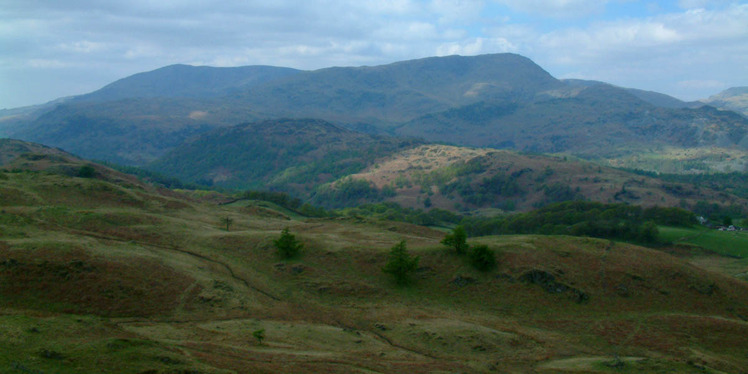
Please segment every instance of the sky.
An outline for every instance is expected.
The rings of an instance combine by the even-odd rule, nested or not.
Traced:
[[[274,65],[309,70],[333,66],[371,66],[424,57],[452,55],[472,55],[509,52],[527,56],[555,77],[599,80],[621,86],[662,92],[686,101],[705,98],[732,86],[748,86],[748,1],[718,0],[683,0],[661,1],[639,0],[304,0],[0,0],[0,109],[39,104],[62,97],[90,92],[130,75],[177,63],[215,66]]]

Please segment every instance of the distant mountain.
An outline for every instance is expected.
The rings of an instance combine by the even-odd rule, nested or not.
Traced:
[[[297,74],[302,72],[296,69],[267,66],[253,66],[220,68],[204,66],[172,65],[152,71],[137,74],[117,81],[89,94],[76,97],[73,101],[112,101],[136,98],[204,98],[224,96],[241,89],[245,90],[268,82]]]
[[[218,129],[195,138],[179,146],[160,159],[148,165],[148,169],[176,177],[190,182],[244,189],[267,189],[284,190],[300,195],[306,195],[318,185],[359,171],[372,164],[375,160],[403,149],[422,144],[418,141],[398,139],[390,137],[363,134],[342,128],[325,121],[309,119],[294,120],[285,119],[263,121]]]
[[[748,87],[734,87],[728,89],[703,101],[708,104],[722,109],[731,110],[740,113],[748,118]]]
[[[450,109],[441,113],[429,114],[404,124],[396,129],[397,135],[422,137],[428,141],[449,142],[454,144],[506,148],[536,152],[568,152],[591,156],[610,156],[621,152],[659,145],[670,145],[682,147],[714,146],[748,148],[748,121],[735,113],[716,110],[707,106],[695,109],[671,109],[656,106],[641,100],[626,90],[604,84],[583,87],[574,96],[520,103],[499,103],[483,102]]]
[[[374,67],[332,68],[299,74],[282,81],[244,92],[240,97],[240,101],[262,109],[265,113],[278,116],[306,116],[351,123],[356,122],[370,123],[379,127],[387,128],[394,123],[411,120],[424,114],[481,101],[532,101],[538,92],[562,88],[563,84],[530,60],[516,54],[495,54],[470,57],[457,56],[437,57],[406,61]]]
[[[64,97],[43,104],[7,109],[0,109],[0,137],[8,137],[12,133],[16,133],[18,129],[23,128],[43,114],[53,109],[59,105],[70,100],[73,97]]]
[[[624,90],[638,98],[655,106],[667,108],[696,108],[704,105],[703,103],[697,102],[686,102],[665,94],[632,88],[623,88]],[[603,85],[607,85],[613,87],[617,87],[604,82],[591,80],[571,79],[565,79],[561,81],[565,83],[570,87],[581,89],[602,84]]]
[[[372,134],[405,136],[469,146],[485,146],[541,152],[571,152],[594,157],[636,152],[643,148],[659,146],[747,148],[748,119],[727,112],[701,108],[658,93],[622,88],[595,81],[557,80],[529,59],[515,54],[495,54],[469,57],[455,56],[425,58],[372,67],[340,67],[309,71],[261,66],[234,68],[217,68],[176,65],[122,79],[93,93],[72,99],[22,120],[0,123],[0,134],[65,148],[84,157],[142,166],[161,157],[190,138],[218,128],[267,119],[288,118],[317,118],[345,127]]]
[[[179,100],[175,99],[154,98],[150,99],[129,99],[112,102],[67,104],[60,105],[29,122],[22,128],[12,133],[13,137],[63,148],[86,158],[105,160],[125,164],[143,164],[163,155],[167,150],[175,147],[191,137],[211,129],[216,126],[205,121],[202,112],[194,109],[203,107],[204,103],[188,99]],[[253,118],[250,112],[243,118]]]

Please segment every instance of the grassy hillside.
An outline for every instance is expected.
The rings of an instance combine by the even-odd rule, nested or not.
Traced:
[[[743,114],[744,116],[748,116],[748,87],[732,87],[716,95],[714,95],[703,101],[715,107],[723,109],[730,110]]]
[[[357,372],[361,373],[504,372],[739,372],[748,366],[744,338],[748,330],[748,283],[702,269],[663,252],[604,240],[533,235],[474,238],[470,242],[487,244],[495,254],[499,266],[482,273],[439,243],[444,233],[417,226],[358,218],[310,219],[267,214],[244,206],[218,206],[155,188],[94,164],[95,174],[75,177],[61,172],[60,164],[79,169],[88,164],[70,157],[60,162],[31,154],[15,160],[0,173],[0,300],[0,370],[4,372],[197,373]],[[381,271],[391,246],[405,239],[410,252],[421,257],[413,285],[400,289]],[[302,255],[295,260],[279,260],[271,243],[287,226],[305,245]],[[229,230],[223,225],[225,217],[232,218]]]
[[[743,258],[748,258],[748,233],[741,231],[722,231],[700,227],[696,228],[685,228],[665,227],[660,229],[663,239],[670,241],[676,244],[694,245],[704,249],[725,255]]]
[[[455,211],[482,210],[490,214],[494,208],[506,211],[527,210],[553,202],[579,199],[609,203],[627,203],[646,206],[677,206],[692,208],[702,201],[747,207],[745,199],[723,192],[714,191],[703,185],[695,185],[674,181],[665,181],[652,176],[640,175],[565,156],[546,156],[483,148],[478,149],[438,145],[424,145],[417,148],[405,150],[387,158],[350,177],[368,181],[379,190],[391,189],[393,194],[383,200],[396,202],[406,207],[417,208],[437,208]]]
[[[611,166],[667,174],[679,174],[684,175],[739,172],[743,173],[748,172],[748,152],[742,150],[716,147],[702,148],[689,148],[664,146],[644,149],[636,153],[624,153],[600,161]]]
[[[180,178],[186,181],[233,188],[280,189],[304,196],[321,184],[361,170],[379,158],[400,150],[420,144],[420,141],[399,139],[383,136],[366,135],[342,128],[325,121],[308,119],[284,119],[263,121],[216,130],[182,145],[161,159],[149,165],[149,169]]]
[[[218,126],[231,125],[259,117],[249,108],[227,108],[220,102],[212,99],[134,98],[100,103],[67,103],[58,106],[12,132],[13,137],[63,148],[89,159],[100,159],[127,165],[142,165],[162,156],[169,150],[181,144],[187,139],[210,130]]]

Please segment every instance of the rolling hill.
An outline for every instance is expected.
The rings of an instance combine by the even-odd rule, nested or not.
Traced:
[[[479,149],[441,145],[423,145],[416,148],[407,149],[386,157],[364,170],[332,184],[327,188],[336,189],[347,187],[350,179],[368,181],[374,189],[394,191],[390,196],[377,200],[396,202],[404,207],[421,209],[436,208],[452,211],[493,213],[498,209],[506,211],[525,211],[555,202],[571,200],[585,200],[606,203],[624,203],[643,206],[677,206],[692,209],[700,202],[717,202],[724,206],[734,205],[748,212],[748,201],[730,193],[712,190],[706,186],[665,180],[599,165],[588,161],[560,156],[549,156],[483,148]],[[325,205],[326,201],[315,197],[317,203]]]
[[[321,184],[361,170],[379,158],[423,143],[419,141],[364,134],[342,128],[325,121],[306,119],[296,120],[284,119],[262,121],[218,129],[183,144],[147,167],[152,170],[191,182],[235,188],[250,189],[271,189],[288,191],[298,195],[305,195]]]
[[[699,202],[717,202],[724,206],[732,205],[748,210],[748,202],[734,195],[680,182],[667,182],[654,176],[647,176],[603,166],[589,161],[563,156],[547,156],[486,148],[472,148],[430,144],[378,135],[368,135],[344,129],[323,120],[283,120],[263,121],[219,129],[197,137],[178,147],[163,158],[147,166],[149,170],[189,182],[226,188],[284,191],[320,206],[339,208],[370,202],[393,201],[407,208],[438,208],[455,212],[469,212],[495,209],[524,211],[554,202],[579,199],[609,203],[625,203],[648,206],[678,206],[691,209]]]
[[[697,261],[638,246],[597,239],[531,235],[470,238],[470,242],[488,245],[499,265],[483,273],[439,243],[445,233],[418,226],[358,218],[310,219],[259,214],[237,205],[218,206],[134,181],[106,168],[64,155],[22,153],[0,170],[0,298],[0,370],[7,372],[214,373],[332,373],[523,372],[556,373],[621,372],[740,373],[748,364],[745,353],[748,284],[734,277],[694,265]],[[381,270],[391,246],[406,239],[408,251],[421,258],[412,285],[398,288]],[[305,244],[303,255],[293,260],[279,260],[271,243],[286,226]],[[90,166],[97,172],[83,177],[58,172],[66,167]],[[225,217],[234,219],[229,232],[222,223]],[[721,259],[710,255],[698,261]]]
[[[734,111],[748,117],[748,87],[733,87],[714,95],[703,101],[708,104],[722,109]]]

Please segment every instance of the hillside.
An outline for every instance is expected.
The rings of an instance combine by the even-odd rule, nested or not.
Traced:
[[[216,206],[145,185],[99,178],[110,173],[98,165],[94,176],[78,177],[56,172],[63,164],[28,153],[0,173],[0,233],[0,348],[0,369],[11,372],[210,373],[332,372],[418,373],[437,372],[664,372],[739,372],[748,366],[745,349],[748,283],[701,268],[659,251],[605,240],[547,236],[511,236],[472,238],[470,242],[487,244],[495,253],[498,267],[481,273],[439,243],[445,233],[411,225],[358,219],[289,219],[235,206]],[[413,285],[399,289],[381,270],[391,246],[405,239],[410,252],[421,257]],[[305,244],[303,255],[293,260],[278,260],[271,243],[286,226]],[[230,232],[221,222],[231,217]]]
[[[703,101],[708,104],[722,109],[734,111],[748,117],[748,87],[733,87],[714,95]]]
[[[418,141],[398,139],[390,137],[364,134],[345,129],[321,120],[300,120],[284,119],[263,121],[218,129],[183,144],[162,158],[147,167],[152,170],[177,177],[186,181],[218,186],[245,189],[280,189],[304,196],[321,184],[361,170],[379,158],[422,143]]]
[[[42,145],[11,139],[4,139],[0,138],[0,166],[5,166],[16,160],[19,156],[30,153],[40,155],[63,156],[72,156],[61,150]]]
[[[733,195],[711,190],[707,187],[677,182],[667,182],[652,176],[646,176],[598,165],[587,161],[559,156],[547,156],[484,148],[478,149],[438,145],[424,145],[417,148],[405,150],[381,160],[360,173],[354,174],[350,178],[369,181],[377,189],[391,189],[395,192],[384,201],[395,201],[405,207],[418,208],[438,208],[453,211],[489,211],[493,208],[510,211],[517,210],[524,211],[554,202],[578,199],[608,203],[627,203],[644,206],[676,206],[692,208],[701,201],[718,202],[725,205],[736,205],[748,210],[748,201]]]
[[[675,109],[656,107],[619,88],[606,85],[595,85],[581,89],[575,96],[567,98],[556,98],[528,103],[496,103],[484,102],[451,109],[441,113],[430,114],[404,124],[395,130],[401,136],[418,136],[430,141],[448,142],[458,145],[504,148],[536,152],[567,152],[588,157],[607,157],[636,153],[640,150],[666,145],[693,148],[713,146],[748,149],[748,120],[732,112],[720,111],[707,106],[694,109]]]
[[[137,74],[117,81],[89,94],[79,96],[74,99],[75,102],[88,101],[115,101],[124,99],[143,98],[204,98],[225,96],[239,90],[244,90],[300,73],[296,69],[267,66],[252,66],[219,68],[206,66],[172,65],[152,71]]]
[[[0,134],[63,148],[85,157],[141,166],[156,160],[191,137],[214,129],[253,121],[283,118],[315,118],[368,133],[418,137],[428,140],[468,146],[485,146],[537,152],[567,152],[588,157],[614,158],[638,154],[646,149],[672,147],[693,149],[715,147],[744,151],[748,145],[748,119],[729,112],[700,107],[658,93],[622,88],[599,82],[575,80],[557,80],[529,59],[515,54],[493,54],[469,57],[459,56],[434,57],[376,66],[339,67],[308,71],[262,66],[231,68],[194,67],[175,65],[125,78],[90,94],[80,96],[20,117],[9,112],[8,120],[0,123]]]
[[[500,101],[530,101],[538,92],[561,87],[561,83],[529,59],[515,54],[495,54],[470,57],[457,56],[437,57],[406,61],[381,66],[363,67],[329,68],[296,75],[284,81],[245,92],[240,100],[264,109],[269,114],[277,116],[306,116],[347,123],[364,122],[385,130],[393,124],[416,118],[426,113],[438,112],[453,107],[485,100]]]

